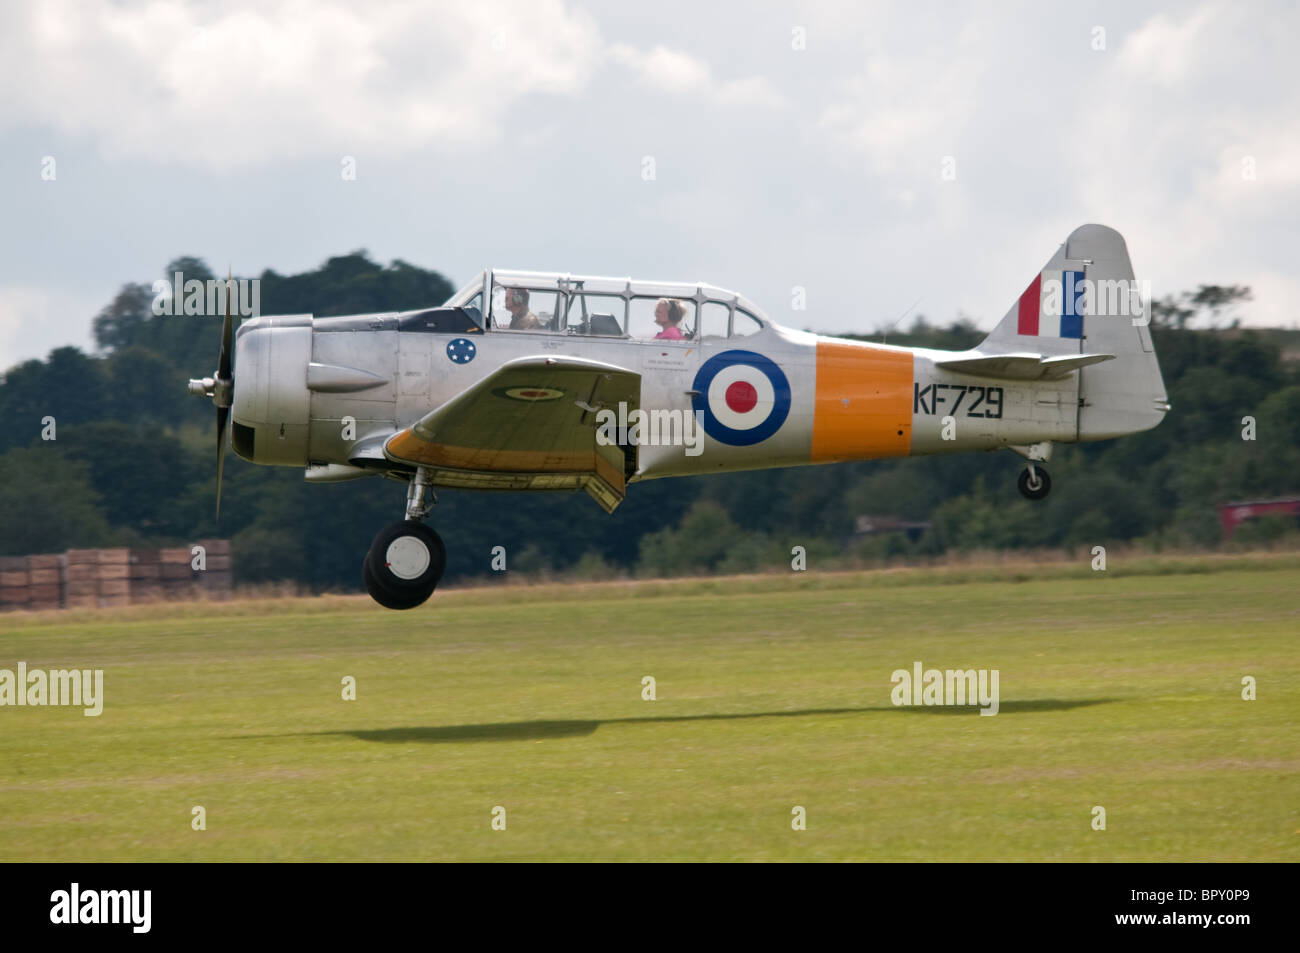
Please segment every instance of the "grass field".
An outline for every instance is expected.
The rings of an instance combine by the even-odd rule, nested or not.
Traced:
[[[515,586],[441,593],[415,612],[387,613],[359,596],[0,615],[0,668],[103,668],[106,699],[98,719],[75,708],[0,708],[0,860],[989,860],[1300,860],[1300,556],[1113,560],[1104,574],[1083,566],[1003,566],[556,587]],[[981,718],[973,709],[893,707],[890,674],[917,661],[928,667],[1000,670],[1000,714]],[[1258,679],[1258,700],[1241,699],[1243,675]],[[642,701],[642,676],[656,678],[657,701]],[[356,677],[357,700],[341,700],[343,676]],[[205,807],[207,830],[191,830],[192,806]],[[807,830],[791,830],[794,806],[806,808]],[[506,808],[506,831],[491,830],[491,810]],[[1092,830],[1092,807],[1105,807],[1107,830]]]

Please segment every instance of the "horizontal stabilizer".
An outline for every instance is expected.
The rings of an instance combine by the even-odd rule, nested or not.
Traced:
[[[1050,356],[1032,353],[984,354],[977,352],[968,352],[964,355],[935,362],[936,366],[952,371],[986,377],[1013,380],[1059,380],[1080,368],[1114,359],[1114,354],[1085,354]]]

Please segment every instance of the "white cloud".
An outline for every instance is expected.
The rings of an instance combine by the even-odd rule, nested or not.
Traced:
[[[1119,54],[1122,66],[1134,76],[1149,78],[1165,86],[1172,86],[1186,80],[1190,75],[1202,71],[1207,60],[1214,61],[1222,55],[1222,49],[1216,48],[1218,38],[1213,30],[1207,28],[1218,12],[1215,6],[1207,5],[1189,13],[1181,21],[1172,16],[1157,14],[1139,29],[1125,38]]]
[[[977,259],[962,254],[949,276],[940,314],[952,304],[972,310],[989,327],[1012,300],[1007,293],[1076,226],[1094,220],[1125,232],[1137,270],[1165,294],[1207,283],[1245,283],[1253,275],[1262,283],[1245,314],[1255,324],[1290,324],[1294,297],[1281,276],[1296,250],[1293,220],[1300,215],[1300,129],[1294,121],[1295,59],[1283,38],[1300,26],[1295,12],[1274,11],[1264,32],[1255,9],[1211,1],[1172,12],[1124,17],[1094,12],[1117,39],[1111,52],[1090,49],[1091,27],[1040,11],[1021,16],[1011,45],[1002,20],[978,16],[950,22],[927,43],[902,53],[898,36],[869,37],[862,66],[840,85],[819,116],[827,154],[838,148],[865,166],[863,189],[899,200],[876,227],[906,235],[909,217],[920,218],[942,238],[935,247],[979,248]],[[939,162],[946,153],[956,157],[957,182],[940,183]],[[1246,158],[1252,159],[1255,178],[1243,176]]]
[[[619,42],[611,48],[611,58],[614,63],[631,71],[643,84],[669,93],[699,95],[716,104],[780,108],[787,101],[764,77],[757,76],[725,81],[717,80],[706,63],[684,52],[657,45],[646,51]]]
[[[281,0],[237,8],[181,1],[123,5],[108,0],[51,0],[16,10],[0,39],[0,84],[24,94],[0,100],[0,128],[29,122],[95,141],[108,157],[183,163],[222,171],[323,154],[381,153],[387,159],[435,148],[479,148],[499,141],[510,111],[536,95],[576,96],[587,90],[597,72],[611,63],[631,69],[644,83],[669,92],[701,95],[717,105],[780,106],[784,100],[766,79],[755,76],[723,81],[715,78],[706,64],[688,54],[657,45],[645,53],[621,44],[608,47],[592,17],[557,0],[422,3],[404,0],[357,5],[336,0]]]
[[[987,41],[972,29],[954,38],[954,46],[925,51],[890,52],[896,48],[882,43],[869,50],[864,69],[840,85],[833,99],[822,109],[818,121],[835,146],[845,147],[865,157],[876,174],[890,174],[902,169],[924,169],[938,179],[941,157],[954,154],[970,122],[978,120],[978,105],[988,58]]]
[[[331,1],[282,0],[241,9],[180,2],[125,6],[106,0],[52,0],[13,11],[0,39],[0,85],[24,93],[0,101],[0,127],[31,122],[97,140],[108,155],[178,161],[221,170],[329,152],[344,154],[381,150],[387,158],[430,146],[489,142],[500,135],[502,117],[521,100],[537,94],[573,95],[584,87],[600,61],[600,39],[593,19],[554,0],[515,5],[495,0],[471,4],[395,2],[360,5]]]
[[[913,3],[820,3],[796,11],[743,4],[575,5],[579,0],[432,8],[401,1],[370,7],[274,0],[256,6],[58,0],[9,12],[0,40],[0,205],[18,226],[0,233],[0,283],[51,288],[51,309],[69,288],[109,289],[184,250],[289,271],[359,245],[465,276],[485,262],[708,280],[747,292],[780,319],[837,331],[887,324],[921,295],[920,311],[941,322],[964,310],[989,327],[1074,226],[1097,220],[1125,233],[1138,272],[1164,294],[1211,282],[1257,283],[1248,322],[1292,324],[1300,192],[1300,131],[1292,105],[1300,64],[1292,50],[1300,9],[1277,4],[1263,17],[1252,7],[1202,0],[1158,12],[1113,0],[1070,11],[1019,0],[998,9],[964,12]],[[338,157],[351,153],[364,171],[355,187],[337,188]],[[810,288],[809,311],[780,313],[793,283]],[[111,293],[62,315],[80,331]],[[58,186],[37,181],[39,157],[58,152]],[[655,184],[638,175],[649,142],[661,161]],[[807,50],[790,49],[791,22],[807,28]],[[1109,49],[1093,50],[1093,24],[1105,24]],[[956,181],[940,178],[946,155],[956,158]],[[1255,157],[1256,179],[1241,177],[1243,157]]]
[[[1220,283],[1245,285],[1251,288],[1253,301],[1236,310],[1246,317],[1243,323],[1250,325],[1262,325],[1300,329],[1300,318],[1292,303],[1300,300],[1300,277],[1295,274],[1261,270],[1252,272],[1248,271],[1230,279],[1225,276]]]
[[[45,357],[51,349],[70,344],[88,350],[92,347],[90,318],[99,308],[78,296],[51,292],[43,288],[25,285],[0,285],[0,374],[21,361]]]
[[[1106,69],[1087,90],[1087,97],[1107,104],[1106,109],[1078,110],[1080,141],[1099,145],[1062,154],[1060,161],[1078,186],[1087,208],[1126,231],[1136,270],[1149,273],[1160,295],[1211,283],[1255,284],[1254,301],[1241,309],[1249,323],[1275,325],[1293,324],[1296,282],[1281,273],[1295,253],[1295,230],[1285,222],[1300,214],[1300,133],[1294,125],[1290,91],[1296,79],[1292,56],[1281,47],[1259,40],[1259,17],[1253,9],[1209,2],[1176,14],[1151,16],[1122,42],[1114,69]],[[1290,34],[1297,26],[1295,15],[1269,25],[1269,30]]]

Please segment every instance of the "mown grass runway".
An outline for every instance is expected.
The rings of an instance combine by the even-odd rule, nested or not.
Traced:
[[[360,596],[0,616],[0,668],[104,668],[104,714],[90,719],[74,708],[0,708],[0,861],[203,860],[1300,860],[1300,556],[1112,561],[1111,568],[1007,566],[576,586],[510,587],[442,593],[415,612],[387,613]],[[928,667],[999,669],[1001,710],[995,718],[963,710],[892,706],[890,674],[917,661]],[[1241,700],[1243,675],[1258,679],[1258,700]],[[193,806],[206,808],[206,831],[191,830]],[[356,678],[357,700],[341,700],[343,677]],[[642,677],[655,677],[657,700],[642,700]],[[807,830],[791,830],[794,806],[806,809]],[[1094,806],[1106,808],[1106,831],[1091,829]],[[491,829],[493,807],[506,808],[506,830]]]

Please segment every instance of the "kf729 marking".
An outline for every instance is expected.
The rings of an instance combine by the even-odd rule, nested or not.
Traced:
[[[914,414],[957,416],[961,411],[963,400],[970,397],[965,416],[1001,419],[1002,413],[1003,387],[996,386],[933,383],[922,387],[919,382],[914,384]],[[948,396],[951,391],[956,393],[955,402]]]
[[[701,283],[671,283],[488,269],[439,308],[328,319],[301,315],[255,317],[233,331],[228,307],[215,376],[190,382],[190,392],[213,397],[218,413],[218,501],[228,418],[234,417],[229,441],[239,455],[255,463],[303,467],[309,483],[382,475],[407,484],[406,518],[379,531],[362,563],[367,590],[382,605],[399,610],[424,603],[444,573],[447,553],[438,534],[425,524],[438,486],[490,490],[584,490],[609,512],[621,502],[630,483],[664,477],[818,463],[1005,448],[1027,459],[1018,484],[1025,497],[1042,499],[1051,486],[1043,466],[1053,444],[1107,439],[1148,430],[1170,409],[1145,318],[1125,306],[1122,315],[1089,302],[1091,288],[1126,289],[1134,284],[1128,252],[1120,233],[1098,224],[1076,228],[980,345],[960,352],[856,342],[780,327],[742,295]],[[613,419],[676,422],[689,440],[643,439]]]

